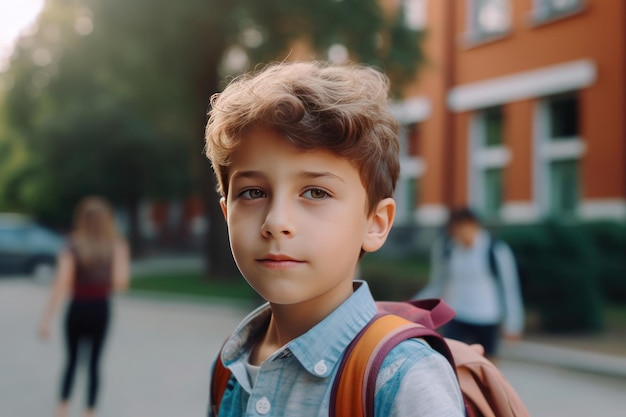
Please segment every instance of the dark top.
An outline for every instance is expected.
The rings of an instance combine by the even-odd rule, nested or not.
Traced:
[[[77,251],[73,244],[70,243],[69,248],[74,261],[75,271],[75,278],[73,288],[73,300],[94,300],[107,299],[110,294],[112,286],[112,257],[104,261],[99,261],[88,264],[79,261]]]

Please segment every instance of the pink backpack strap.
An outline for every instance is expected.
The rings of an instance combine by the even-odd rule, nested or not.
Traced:
[[[415,323],[420,324],[430,329],[436,329],[451,321],[455,316],[455,311],[441,299],[419,299],[400,302],[389,301],[376,303],[379,311],[384,313],[397,315]]]
[[[349,346],[342,359],[332,388],[329,409],[329,417],[373,417],[376,379],[383,362],[390,351],[402,341],[413,338],[423,338],[436,350],[442,353],[448,360],[454,369],[454,360],[443,338],[433,330],[398,316],[383,313],[379,313],[357,336]]]

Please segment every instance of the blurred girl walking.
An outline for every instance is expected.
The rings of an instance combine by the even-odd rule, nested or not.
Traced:
[[[103,198],[92,196],[84,198],[77,206],[74,217],[74,227],[67,244],[58,257],[56,274],[49,299],[39,329],[41,339],[48,339],[53,318],[57,308],[65,296],[69,296],[64,328],[67,360],[61,380],[60,401],[58,405],[56,417],[67,417],[69,413],[69,404],[79,353],[85,350],[89,353],[87,400],[84,417],[95,417],[100,381],[99,368],[102,351],[107,332],[111,311],[109,299],[112,292],[126,289],[129,281],[129,254],[128,245],[117,229],[111,205]]]

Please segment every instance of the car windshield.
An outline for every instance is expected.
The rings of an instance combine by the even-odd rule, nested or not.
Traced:
[[[44,228],[34,224],[29,225],[21,225],[12,227],[8,226],[0,226],[0,248],[7,249],[18,249],[27,248],[31,250],[38,250],[55,251],[62,244],[62,238],[54,233]]]
[[[18,228],[0,227],[0,248],[9,248],[17,246],[23,243],[24,237],[23,228]]]

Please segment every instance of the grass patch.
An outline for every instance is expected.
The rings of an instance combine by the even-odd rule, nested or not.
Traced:
[[[413,296],[428,280],[429,265],[427,261],[418,257],[392,258],[375,254],[369,254],[362,259],[360,272],[361,278],[367,280],[376,300],[405,300]],[[255,292],[242,278],[229,281],[206,280],[203,271],[186,271],[176,272],[160,271],[162,272],[146,273],[133,277],[130,289],[158,292],[166,294],[176,294],[191,295],[201,297],[213,297],[253,301],[260,300]],[[626,343],[626,306],[615,304],[605,304],[603,309],[605,321],[605,330],[600,335],[604,335],[603,344],[607,344],[609,340],[616,343]],[[527,328],[528,333],[537,335],[542,333],[539,329],[538,317],[532,309],[528,309]]]
[[[133,277],[129,290],[138,290],[197,296],[202,297],[210,297],[231,298],[245,300],[249,300],[255,296],[254,292],[251,288],[243,279],[235,280],[231,282],[213,281],[206,279],[201,271],[191,271],[187,272],[161,272]]]
[[[376,254],[369,254],[362,259],[360,266],[360,278],[367,281],[376,299],[381,300],[407,300],[428,281],[428,262],[418,257],[392,257]],[[204,297],[216,297],[246,300],[258,300],[259,298],[251,287],[247,284],[243,278],[227,281],[206,279],[202,270],[192,271],[161,271],[134,275],[130,285],[130,290],[137,290]]]
[[[393,257],[377,254],[368,254],[362,259],[360,269],[360,277],[368,282],[368,283],[376,300],[405,300],[411,297],[428,282],[429,264],[426,259],[414,256],[410,257]]]
[[[419,257],[405,257],[395,258],[374,254],[369,254],[364,257],[361,262],[361,271],[364,277],[369,276],[374,276],[383,275],[394,280],[408,280],[417,281],[425,284],[428,278],[429,266],[428,261]]]
[[[622,332],[626,337],[626,306],[622,305],[614,304],[608,304],[605,309],[605,316],[607,329]]]

